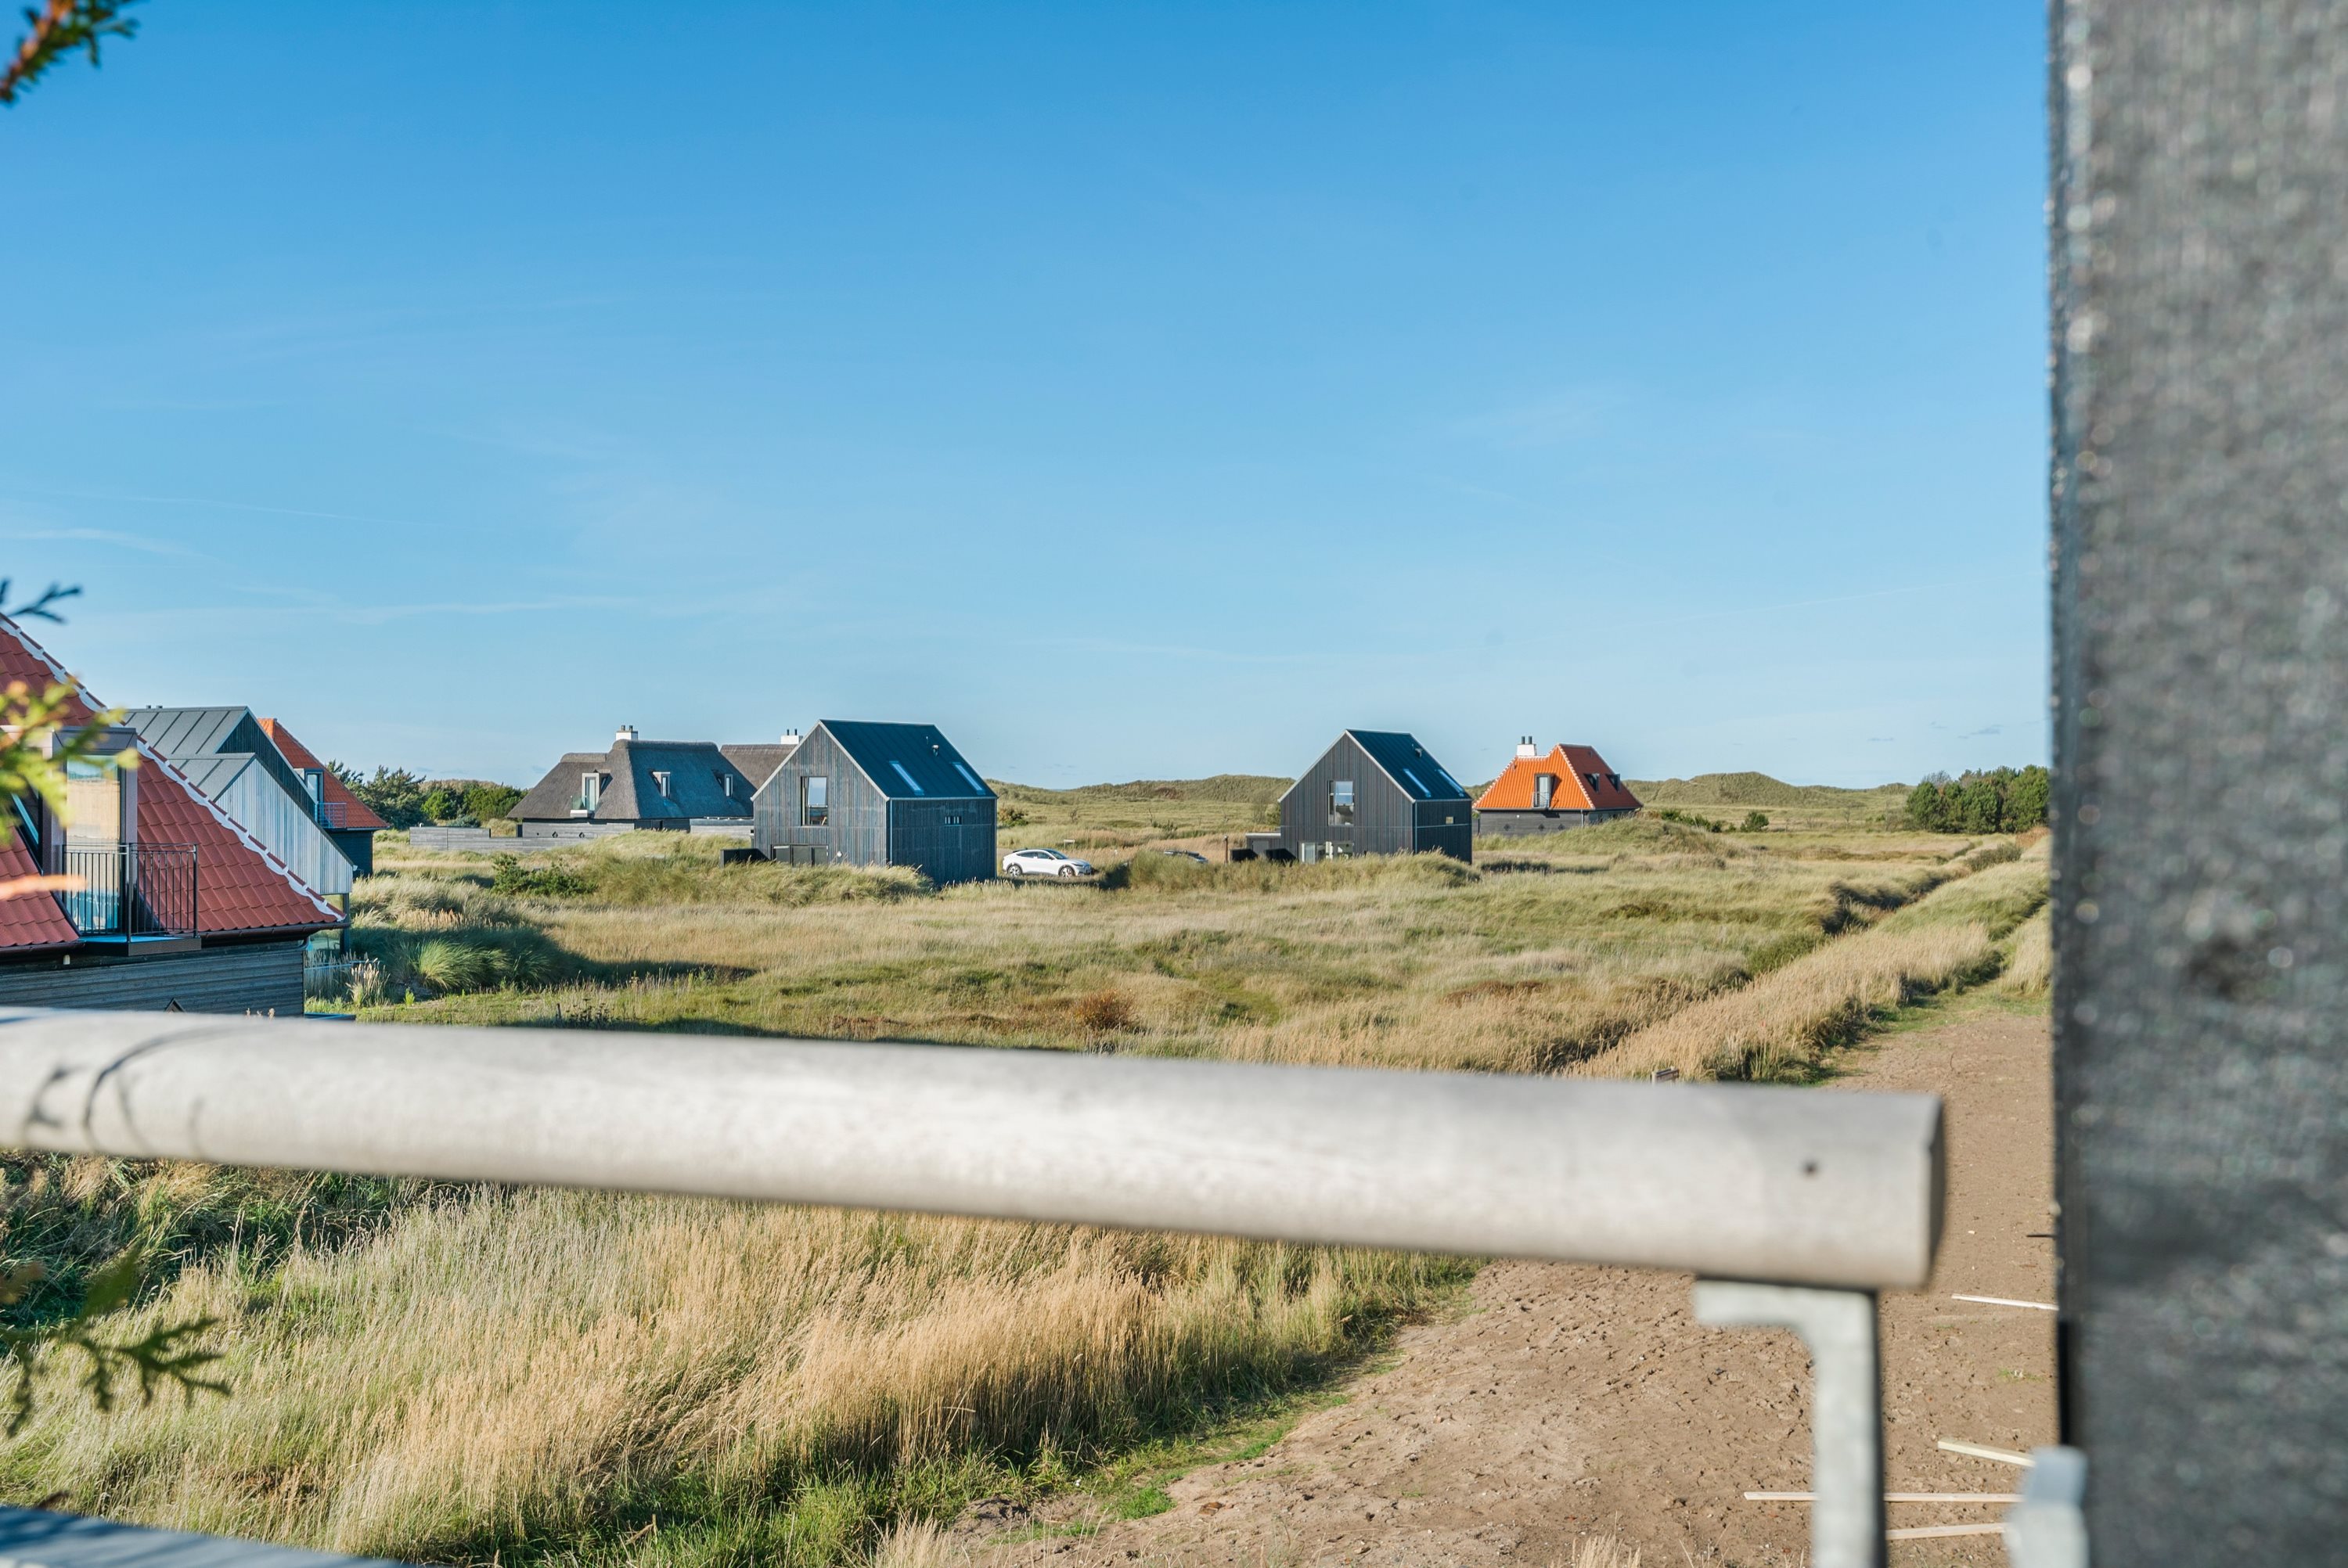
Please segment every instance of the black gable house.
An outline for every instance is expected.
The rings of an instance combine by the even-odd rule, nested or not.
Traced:
[[[1303,862],[1354,856],[1436,852],[1472,863],[1473,808],[1468,792],[1410,733],[1348,729],[1282,797],[1278,850]]]
[[[996,868],[996,797],[981,777],[935,726],[829,720],[819,723],[757,792],[753,845],[762,856],[787,863],[908,866],[940,885],[993,877]]]

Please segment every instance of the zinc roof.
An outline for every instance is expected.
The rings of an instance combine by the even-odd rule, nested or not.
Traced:
[[[904,799],[993,799],[994,794],[977,773],[935,726],[927,724],[825,720],[820,724],[861,771],[888,797]]]
[[[1348,733],[1385,774],[1416,800],[1467,799],[1467,790],[1408,733],[1347,730]]]

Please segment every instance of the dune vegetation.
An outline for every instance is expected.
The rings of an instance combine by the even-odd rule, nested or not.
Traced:
[[[95,1411],[59,1392],[0,1459],[0,1490],[129,1518],[428,1562],[728,1563],[917,1560],[970,1498],[1117,1485],[1117,1456],[1191,1440],[1328,1382],[1406,1317],[1440,1305],[1470,1265],[1335,1250],[686,1201],[25,1158],[5,1165],[10,1249],[50,1264],[52,1282],[15,1311],[57,1312],[88,1270],[129,1241],[156,1259],[145,1320],[211,1317],[232,1396]],[[1515,845],[1468,866],[1436,857],[1207,866],[1138,845],[1094,883],[932,887],[904,874],[721,863],[715,840],[647,835],[514,858],[387,851],[355,903],[355,992],[317,1003],[378,1020],[881,1039],[1415,1069],[1809,1079],[1873,1024],[1930,992],[1985,981],[2044,989],[2044,846],[1882,831],[1722,833],[1644,817]],[[1155,1492],[1103,1499],[1109,1511],[1161,1506]]]

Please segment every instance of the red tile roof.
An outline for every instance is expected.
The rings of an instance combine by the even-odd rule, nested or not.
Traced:
[[[342,827],[352,830],[384,830],[389,825],[356,798],[345,784],[277,720],[263,717],[258,722],[288,763],[298,769],[318,769],[323,774],[322,786],[324,801],[344,805]]]
[[[141,742],[138,787],[138,835],[141,842],[197,845],[198,927],[202,935],[314,931],[342,923],[343,916],[189,782],[170,763]],[[14,621],[0,615],[0,686],[18,679],[36,687],[70,681],[58,664]],[[93,712],[87,689],[68,704],[74,719],[87,719]],[[5,921],[6,904],[0,902],[0,921]]]
[[[1591,746],[1560,744],[1543,756],[1516,758],[1475,804],[1478,811],[1535,810],[1537,776],[1547,774],[1556,779],[1550,810],[1638,810],[1642,804],[1617,782],[1618,777]]]
[[[55,898],[46,892],[32,892],[0,900],[0,950],[14,952],[34,951],[76,946],[82,940]],[[12,837],[0,850],[0,882],[37,876],[37,868],[22,843]]]

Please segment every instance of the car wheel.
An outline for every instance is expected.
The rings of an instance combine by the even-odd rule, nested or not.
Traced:
[[[1073,866],[1063,866],[1057,874],[1064,877],[1074,877],[1078,874]]]
[[[1015,878],[1024,875],[1023,868],[1016,863],[1006,864],[1004,869],[1004,874],[1007,876]]]

